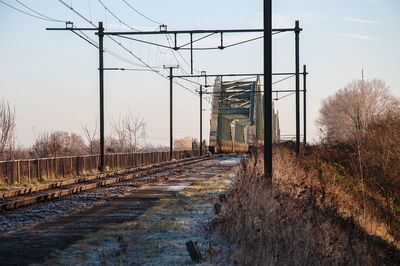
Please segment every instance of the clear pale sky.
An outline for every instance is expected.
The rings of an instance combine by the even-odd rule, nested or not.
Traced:
[[[64,27],[63,23],[40,20],[21,13],[0,2],[0,97],[4,97],[15,107],[17,115],[17,144],[30,146],[37,134],[59,130],[82,134],[81,123],[93,127],[98,117],[98,50],[72,33],[66,31],[54,32],[46,31],[45,27]],[[353,79],[360,78],[363,68],[367,79],[380,78],[386,81],[395,95],[400,96],[400,30],[400,0],[274,0],[273,5],[274,27],[293,27],[296,19],[304,30],[300,35],[301,55],[301,65],[306,64],[310,73],[308,80],[309,99],[308,124],[311,139],[317,139],[317,129],[315,123],[322,99],[332,94]],[[147,141],[156,144],[167,144],[169,136],[169,82],[153,72],[107,71],[105,77],[106,133],[110,131],[110,122],[127,112],[138,113],[144,118],[147,125]],[[153,20],[167,24],[170,30],[195,29],[262,28],[262,0],[216,0],[186,1],[180,0],[158,1],[152,0],[140,1],[126,0],[134,7]],[[220,51],[194,51],[194,68],[215,74],[235,72],[262,72],[262,39],[248,44]],[[176,85],[174,99],[174,137],[198,136],[199,101],[196,96]],[[128,30],[105,9],[98,0],[77,1],[65,0],[67,4],[95,23],[103,20],[106,30]],[[274,35],[273,42],[273,71],[294,72],[294,33]],[[88,23],[56,0],[20,0],[20,2],[41,13],[55,19],[73,21],[76,27],[89,27]],[[168,75],[162,68],[162,64],[177,64],[171,51],[122,39],[117,39],[149,65],[159,67],[162,74]],[[138,15],[121,0],[101,0],[107,7],[124,22],[139,30],[155,30],[158,25]],[[280,114],[282,134],[294,134],[294,95],[275,102]],[[105,47],[136,63],[141,63],[106,37]],[[118,60],[105,53],[105,67],[137,67]],[[225,43],[232,43],[260,35],[228,35]],[[209,135],[209,105],[205,102],[204,123],[204,137]],[[195,44],[199,46],[218,46],[218,35]],[[294,78],[277,85],[274,89],[294,89]],[[141,38],[148,41],[168,44],[164,36]],[[13,0],[1,0],[26,12],[34,14]],[[186,72],[189,68],[180,56],[175,54]],[[192,90],[199,89],[195,85],[180,81]],[[182,50],[181,55],[189,62],[189,54]],[[87,32],[91,37],[98,40],[93,33]]]

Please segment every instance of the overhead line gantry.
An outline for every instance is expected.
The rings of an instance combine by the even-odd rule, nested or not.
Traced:
[[[290,73],[272,74],[272,35],[283,32],[295,32],[295,65],[296,87],[295,91],[296,95],[296,151],[299,156],[300,152],[300,80],[299,47],[299,33],[303,30],[299,27],[299,23],[297,20],[294,28],[282,28],[272,29],[272,0],[263,0],[263,21],[264,27],[261,29],[222,29],[200,30],[167,30],[166,25],[161,25],[159,31],[142,31],[120,32],[106,32],[103,27],[100,21],[98,28],[90,21],[85,18],[95,28],[82,28],[68,27],[68,22],[65,29],[57,28],[48,28],[48,30],[78,30],[83,31],[88,30],[97,31],[95,34],[99,36],[99,67],[100,95],[100,169],[104,170],[104,83],[103,79],[104,75],[103,56],[104,51],[103,44],[103,40],[104,36],[151,35],[174,35],[174,47],[168,47],[177,50],[181,49],[185,46],[190,45],[191,63],[191,77],[196,77],[193,74],[193,52],[196,48],[192,47],[194,43],[200,39],[193,40],[193,35],[200,34],[220,34],[220,45],[216,48],[222,50],[233,45],[224,45],[224,34],[233,33],[263,33],[263,37],[259,37],[235,44],[236,45],[242,44],[249,41],[264,38],[264,74],[264,140],[264,168],[266,178],[272,178],[272,91],[272,75],[286,75]],[[178,46],[178,36],[184,34],[190,34],[190,42],[181,47]],[[171,92],[172,90],[172,74],[170,74]],[[202,86],[200,89],[200,98],[202,95]],[[232,74],[229,76],[240,76],[237,74]],[[304,77],[306,76],[306,71],[304,67]],[[304,131],[304,141],[306,141],[305,136],[305,128]],[[116,44],[122,45],[113,39]],[[152,68],[145,63],[146,67]],[[135,56],[139,61],[144,62]],[[304,102],[306,97],[304,92]],[[304,78],[304,87],[306,82]],[[170,131],[172,133],[172,124]],[[172,100],[171,104],[170,108],[172,108]],[[206,75],[209,77],[213,75]]]

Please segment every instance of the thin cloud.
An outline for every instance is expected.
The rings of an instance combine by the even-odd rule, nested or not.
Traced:
[[[378,25],[382,23],[378,21],[376,21],[364,19],[355,18],[351,17],[342,17],[339,19],[347,21],[360,23],[367,24],[373,24]]]
[[[361,40],[376,41],[380,40],[376,38],[370,36],[357,34],[352,34],[340,33],[336,35],[340,36],[347,37],[349,38]]]

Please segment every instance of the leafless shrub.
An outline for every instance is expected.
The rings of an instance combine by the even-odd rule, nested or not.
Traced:
[[[128,113],[124,117],[120,117],[118,122],[113,122],[112,127],[116,138],[117,144],[115,141],[111,141],[112,147],[111,149],[121,152],[137,152],[140,147],[140,139],[145,136],[145,124],[144,120],[139,115],[133,116],[132,113]]]
[[[93,130],[89,129],[89,127],[85,124],[81,124],[82,128],[83,132],[84,130],[84,135],[88,144],[88,150],[90,154],[94,154],[99,153],[99,140],[97,139],[96,138],[98,131],[97,126],[97,122],[95,122],[95,126]]]
[[[40,135],[35,141],[31,149],[31,153],[32,157],[36,158],[51,157],[64,156],[75,155],[73,156],[85,154],[86,146],[81,136],[74,133],[70,133],[59,131],[51,133],[45,133]]]

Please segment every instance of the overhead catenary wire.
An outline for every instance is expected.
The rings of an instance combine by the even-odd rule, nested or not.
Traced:
[[[68,22],[64,20],[55,19],[46,15],[43,14],[35,10],[18,0],[14,0],[18,3],[24,7],[32,12],[33,12],[38,15],[44,17],[42,18],[46,18],[51,21],[56,22]]]
[[[192,42],[189,42],[183,45],[177,47],[177,49],[180,49],[191,44],[192,43],[192,44],[204,39],[205,39],[211,36],[216,34],[215,32],[213,33],[211,33],[205,36],[204,36],[192,41]]]
[[[170,50],[178,65],[180,65],[180,68],[179,68],[181,72],[185,75],[189,75],[188,71],[185,70],[185,69],[180,62],[175,54],[173,50]],[[169,40],[167,35],[167,40],[170,48],[171,45],[170,40]],[[188,62],[184,60],[184,61],[190,68],[190,64],[188,64]]]
[[[71,30],[72,32],[73,33],[90,44],[98,49],[99,49],[99,48],[98,44],[95,43],[85,37],[81,35],[82,34],[82,31],[79,31],[81,34],[80,34],[76,31],[75,30]]]
[[[222,47],[225,48],[223,49],[233,47],[239,45],[251,42],[257,40],[264,38],[263,36],[258,36],[260,37],[257,37],[250,39],[239,42]]]
[[[133,56],[142,63],[144,64],[144,66],[148,68],[153,71],[153,72],[166,79],[170,79],[165,75],[161,74],[160,72],[156,70],[135,54],[120,43],[110,36],[109,37],[110,39],[117,44],[122,48]],[[199,96],[195,92],[183,85],[175,81],[174,82],[175,84],[183,88],[189,92],[197,96]]]
[[[279,80],[272,83],[272,85],[274,85],[289,79],[295,76],[296,75],[291,75],[291,76],[283,78]]]
[[[120,55],[110,50],[111,49],[104,48],[104,52],[108,53],[108,54],[117,59],[121,61],[135,66],[139,66],[141,67],[144,65],[140,64],[139,64]],[[92,43],[98,48],[98,43],[82,31],[77,30],[81,33],[80,34],[84,36],[85,41]],[[75,26],[74,28],[76,28]],[[82,37],[81,35],[80,37]]]
[[[62,0],[59,0],[60,4],[61,3],[76,14],[77,15],[90,24],[94,27],[97,28],[97,26],[91,21],[81,14],[71,6],[66,3]],[[118,42],[113,38],[110,35],[109,38],[121,46],[124,46]],[[124,48],[129,51],[130,50],[125,47]],[[147,65],[148,67],[152,69],[153,68]],[[139,58],[135,56],[137,55],[134,55],[138,60]],[[134,65],[138,65],[140,66],[142,65],[136,64]],[[118,56],[121,58],[122,58],[122,56]],[[157,72],[156,70],[153,71]],[[126,60],[128,60],[127,58]],[[133,53],[132,54],[133,56]]]
[[[88,0],[89,15],[91,21],[92,19],[92,15],[91,12],[92,14],[91,9],[91,0]]]
[[[148,41],[142,40],[135,38],[130,37],[121,35],[117,35],[117,37],[121,37],[120,38],[132,40],[138,42],[147,44],[155,46],[164,48],[169,49],[173,49],[173,48],[167,45],[164,45]]]
[[[144,66],[148,68],[158,75],[164,78],[165,79],[169,79],[167,76],[162,74],[153,67],[148,64],[134,53],[112,37],[107,35],[109,39],[110,39],[119,46],[134,57],[144,65],[142,66]],[[71,6],[66,3],[62,0],[59,0],[60,4],[61,3],[80,17],[90,24],[95,27],[97,27],[94,23],[81,14],[75,9]],[[181,87],[194,95],[198,96],[198,94],[192,90],[181,84],[175,81],[174,82],[175,84]]]
[[[171,50],[171,52],[177,63],[177,64],[181,66],[179,69],[180,69],[180,71],[186,75],[190,74],[183,68],[181,63],[179,61],[174,52],[174,50]],[[186,79],[182,79],[184,80],[197,85],[199,86],[203,84]],[[178,49],[178,53],[186,64],[189,66],[191,65],[185,60],[185,59],[179,51]],[[168,35],[166,35],[169,46],[171,47],[171,45],[170,40]],[[201,97],[208,102],[211,103],[209,99],[207,99],[199,94],[199,97]],[[194,70],[199,73],[201,71],[199,71],[195,69]]]
[[[290,93],[286,95],[279,97],[274,98],[275,102],[276,101],[283,99],[292,95],[296,93],[295,92],[291,92],[293,93]]]
[[[188,44],[186,44],[182,46],[175,47],[171,45],[170,46],[152,42],[148,41],[146,41],[131,37],[127,36],[119,35],[114,35],[121,38],[122,38],[131,40],[147,44],[164,48],[169,49],[175,50],[179,52],[179,50],[219,50],[227,48],[229,48],[243,44],[255,41],[263,38],[265,37],[261,36],[242,41],[231,44],[221,47],[220,46],[216,47],[201,47],[187,48],[183,48]],[[204,36],[204,38],[212,36],[211,35],[211,34],[208,36]],[[167,35],[168,41],[171,38]]]
[[[181,79],[191,83],[199,86],[203,86],[204,85],[198,82],[194,81],[193,81],[189,79],[183,78],[181,78]]]
[[[66,22],[66,21],[54,19],[44,15],[34,10],[18,1],[16,1],[32,12],[33,12],[38,15],[36,15],[29,13],[7,3],[1,0],[0,1],[1,3],[19,12],[32,17],[43,20],[47,21],[56,22]]]
[[[163,23],[157,21],[145,15],[141,12],[139,11],[129,3],[125,0],[122,0],[128,7],[136,13],[149,21],[155,23],[153,24],[163,25]]]
[[[193,42],[188,43],[179,47],[180,48],[173,47],[169,47],[156,43],[148,42],[141,40],[130,38],[131,39],[136,41],[143,42],[149,44],[155,45],[159,47],[169,48],[175,50],[183,48],[183,47],[193,43],[209,37],[215,34],[216,33],[212,33],[198,39]],[[113,13],[101,0],[97,1],[113,16],[121,23],[133,30],[139,31],[138,30],[130,26]],[[222,48],[227,48],[235,46],[253,41],[263,38],[262,36],[243,41],[236,43],[224,47]],[[129,49],[125,49],[133,55],[140,61],[148,67],[149,67],[145,62],[138,57],[133,54]],[[131,6],[130,4],[125,1],[124,2],[130,7],[136,11],[138,11]],[[184,58],[179,52],[179,54],[185,62],[187,65],[188,63]],[[116,42],[113,38],[110,37],[113,41],[121,46],[121,43]],[[201,49],[199,50],[208,49],[213,49],[211,48],[194,48],[197,49]],[[176,57],[174,53],[173,53],[176,60],[179,65],[179,61]],[[280,31],[278,32],[274,32],[273,35],[280,33],[282,32]],[[219,47],[215,49],[221,49],[221,47]],[[192,50],[194,49],[192,48],[188,48]],[[143,14],[139,12],[142,16]],[[148,17],[144,16],[145,17],[149,19]],[[122,37],[126,37],[124,36],[119,36]],[[72,10],[72,6],[71,4],[71,8]],[[153,70],[151,67],[149,68]]]
[[[62,0],[57,0],[61,3],[66,7],[72,11],[77,15],[90,24],[95,27],[97,27],[93,22],[82,15],[78,12],[72,7],[72,2],[71,5],[69,5]]]
[[[126,23],[117,16],[116,17],[115,13],[110,10],[103,2],[104,1],[98,0],[97,0],[105,9],[108,12],[116,19],[122,24],[124,25],[133,31],[139,31],[139,30],[130,26],[130,25]]]
[[[177,62],[179,61],[176,56],[174,52],[175,51],[177,52],[180,57],[181,57],[185,64],[189,67],[191,67],[191,65],[184,57],[180,52],[179,50],[175,50],[172,46],[171,41],[173,44],[173,41],[169,35],[166,35],[166,38],[169,45],[169,48],[172,49],[172,53],[174,57],[175,57]],[[192,69],[196,72],[199,73],[201,72],[196,69]],[[185,74],[188,75],[188,71],[185,71]]]

